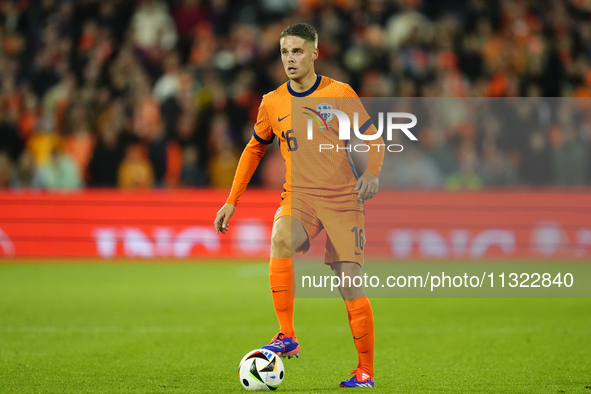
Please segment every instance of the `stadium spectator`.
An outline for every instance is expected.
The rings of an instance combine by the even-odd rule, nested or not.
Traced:
[[[152,187],[154,184],[154,171],[150,162],[147,158],[147,154],[142,146],[138,144],[132,144],[126,148],[125,156],[118,168],[118,187],[126,189],[144,189]]]
[[[200,23],[209,21],[209,11],[202,0],[181,0],[174,10],[173,15],[175,24],[179,37],[179,45],[183,54],[187,54],[192,44],[195,27]]]
[[[136,47],[142,55],[153,61],[158,61],[163,51],[172,50],[177,40],[177,35],[173,20],[165,3],[158,0],[142,0],[138,5],[132,17],[131,23],[131,27],[133,34],[133,40]]]
[[[482,188],[483,182],[481,178],[476,172],[477,162],[477,156],[474,147],[468,143],[464,143],[459,149],[457,154],[459,167],[458,171],[450,175],[446,180],[446,188],[451,191],[465,190],[476,191]]]
[[[41,182],[45,188],[52,189],[77,189],[84,186],[82,179],[75,162],[66,152],[58,148],[53,148],[49,160],[49,161],[40,167]]]
[[[91,157],[95,142],[94,134],[90,127],[90,116],[84,104],[80,102],[76,102],[66,111],[64,133],[64,151],[73,159],[77,166],[78,172],[86,178],[87,168]]]
[[[157,101],[162,105],[163,102],[169,98],[175,98],[179,95],[181,88],[181,79],[178,56],[173,52],[166,55],[163,62],[164,71],[163,74],[156,82],[153,89],[152,94]]]
[[[25,140],[19,132],[18,117],[18,110],[12,109],[13,110],[0,111],[0,152],[3,152],[7,154],[10,160],[17,160],[24,148]]]
[[[217,188],[227,188],[231,187],[234,178],[235,170],[239,160],[239,155],[230,139],[231,132],[228,118],[224,115],[216,115],[212,123],[212,133],[210,139],[210,145],[213,153],[208,169],[210,181],[210,185]]]
[[[42,188],[43,186],[40,170],[36,166],[32,156],[28,151],[24,151],[19,158],[12,175],[10,183],[10,187],[15,188],[30,188],[35,189]]]
[[[53,117],[49,116],[45,116],[37,125],[32,135],[27,139],[26,148],[31,154],[37,166],[43,166],[49,162],[53,151],[63,143],[63,138],[56,132]]]
[[[394,185],[398,187],[426,189],[430,189],[442,186],[444,180],[440,171],[435,164],[423,151],[416,147],[412,146],[399,154],[386,154],[384,160],[384,168],[394,169],[394,171],[381,173],[380,180],[383,184],[390,185]]]
[[[202,187],[207,185],[208,183],[206,170],[199,164],[199,151],[197,147],[193,145],[187,145],[182,151],[183,161],[183,165],[180,176],[180,184],[187,187]]]
[[[6,152],[0,151],[0,188],[5,188],[9,187],[12,174],[13,170],[12,168],[12,164],[11,160],[9,156]]]

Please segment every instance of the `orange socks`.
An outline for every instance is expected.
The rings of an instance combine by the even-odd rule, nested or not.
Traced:
[[[292,258],[277,258],[271,257],[270,262],[270,282],[275,310],[280,326],[280,332],[288,336],[295,336],[293,320],[294,306],[294,296],[292,292],[295,288],[295,276],[293,274]]]
[[[288,336],[295,336],[293,320],[294,304],[295,278],[293,271],[292,258],[270,258],[270,282],[275,310],[280,327],[280,331]],[[358,366],[374,377],[374,322],[373,313],[369,299],[365,296],[345,303],[347,310],[350,325],[358,355]]]
[[[373,313],[369,299],[365,296],[345,303],[347,309],[349,320],[349,324],[354,338],[354,342],[358,353],[358,368],[361,368],[373,377],[374,375],[374,344],[375,340],[374,331],[374,322]]]

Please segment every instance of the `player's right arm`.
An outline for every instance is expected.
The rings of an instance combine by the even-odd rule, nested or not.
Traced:
[[[257,122],[254,127],[253,136],[245,148],[241,156],[234,178],[231,191],[226,203],[217,213],[214,223],[214,229],[218,235],[220,231],[224,235],[228,230],[228,224],[229,220],[233,215],[241,195],[245,190],[261,159],[268,145],[274,141],[274,135],[264,105],[264,98],[259,108]]]

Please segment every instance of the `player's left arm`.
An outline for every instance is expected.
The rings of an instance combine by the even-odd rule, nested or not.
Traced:
[[[372,173],[365,172],[358,180],[354,190],[356,191],[359,190],[358,199],[364,201],[372,198],[376,195],[379,188],[379,178]]]
[[[384,156],[384,149],[379,149],[377,145],[381,145],[383,148],[383,138],[380,136],[379,138],[369,141],[364,141],[370,148],[368,152],[368,165],[363,175],[360,176],[357,182],[354,190],[359,191],[358,198],[364,201],[372,198],[377,194],[379,187],[379,175],[382,167]]]
[[[364,142],[369,146],[368,155],[368,164],[364,174],[360,176],[355,186],[355,191],[359,191],[358,198],[364,201],[372,198],[377,194],[379,187],[379,177],[384,158],[384,142],[381,136],[373,140],[365,140]],[[345,95],[347,102],[346,107],[350,108],[352,112],[358,112],[360,126],[358,131],[365,135],[373,135],[377,134],[377,130],[370,117],[355,92],[349,85],[345,85]]]

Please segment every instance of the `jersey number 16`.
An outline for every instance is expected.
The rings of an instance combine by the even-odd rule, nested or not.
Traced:
[[[288,130],[287,132],[283,131],[282,133],[282,137],[287,141],[287,146],[289,151],[292,152],[297,150],[298,146],[297,141],[295,137],[290,137],[293,132],[293,130]]]

